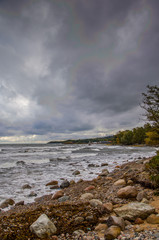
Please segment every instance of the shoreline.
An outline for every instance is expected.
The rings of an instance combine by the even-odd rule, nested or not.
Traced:
[[[150,157],[154,155],[156,150],[155,148],[124,147],[118,146],[94,145],[90,147],[85,145],[85,146],[77,145],[79,146],[62,146],[54,147],[53,146],[43,147],[39,146],[34,148],[27,146],[15,148],[4,148],[1,154],[1,159],[5,158],[1,163],[1,172],[0,170],[2,184],[0,188],[0,205],[5,199],[12,198],[16,203],[20,201],[25,201],[25,203],[33,202],[35,196],[32,196],[32,192],[39,197],[46,194],[50,194],[54,191],[44,185],[53,179],[58,181],[60,183],[65,179],[78,181],[80,178],[89,180],[97,177],[104,167],[103,164],[108,163],[108,171],[112,171],[115,165],[120,165],[128,161],[138,160],[138,158]],[[76,170],[80,171],[80,175],[73,175]],[[30,188],[23,188],[25,184],[30,184]]]
[[[46,214],[54,223],[57,228],[55,239],[65,239],[65,235],[69,235],[69,239],[73,239],[72,234],[74,231],[80,229],[89,234],[93,234],[94,229],[95,231],[95,235],[99,237],[99,239],[104,239],[104,230],[97,231],[96,229],[99,224],[106,224],[106,218],[115,214],[114,210],[129,203],[138,201],[134,198],[121,198],[116,195],[121,188],[128,186],[134,187],[138,193],[145,191],[147,196],[147,200],[148,204],[152,202],[159,201],[159,197],[154,196],[154,190],[150,188],[150,184],[147,171],[145,173],[144,162],[150,160],[148,159],[142,159],[135,161],[126,163],[120,166],[116,166],[115,170],[109,173],[105,170],[96,178],[92,180],[80,180],[76,183],[72,181],[69,186],[62,189],[53,194],[45,195],[36,199],[35,202],[24,205],[13,206],[12,209],[5,212],[1,211],[0,214],[0,239],[12,240],[21,239],[25,240],[39,239],[35,234],[30,231],[31,224],[36,221],[41,214]],[[98,204],[92,205],[90,203],[90,199],[81,199],[81,196],[87,193],[92,194],[93,198],[99,200]],[[105,208],[107,203],[111,203],[112,209],[111,211]],[[124,180],[125,184],[114,185],[120,179]],[[146,219],[141,225],[137,224],[140,228],[146,224]],[[158,233],[159,229],[159,225],[153,225],[152,228],[155,226]],[[132,228],[136,227],[133,220],[132,222]],[[159,213],[159,209],[155,210]],[[51,237],[45,239],[53,239]]]

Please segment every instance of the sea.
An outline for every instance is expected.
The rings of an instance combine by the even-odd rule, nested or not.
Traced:
[[[16,202],[24,200],[25,203],[33,202],[36,196],[30,196],[30,192],[34,192],[38,197],[48,194],[52,194],[55,190],[51,190],[49,186],[45,185],[52,180],[57,180],[60,184],[64,179],[77,181],[80,179],[91,180],[97,177],[105,167],[111,172],[117,165],[121,165],[124,163],[140,159],[141,158],[146,158],[155,155],[157,148],[153,147],[117,146],[113,146],[102,144],[70,144],[68,145],[60,144],[2,144],[0,146],[0,203],[6,199],[11,198]],[[24,184],[29,184],[32,189],[23,189]],[[81,171],[79,175],[74,175],[75,170]],[[103,166],[104,162],[108,164],[108,166]]]

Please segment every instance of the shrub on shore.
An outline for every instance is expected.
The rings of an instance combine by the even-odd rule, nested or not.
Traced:
[[[159,188],[159,151],[158,151],[156,156],[153,157],[149,162],[148,164],[147,162],[146,168],[149,170],[150,174],[150,178],[153,183],[155,188]]]

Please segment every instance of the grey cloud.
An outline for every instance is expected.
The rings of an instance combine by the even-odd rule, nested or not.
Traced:
[[[137,1],[125,0],[121,1],[101,0],[79,0],[61,1],[57,0],[19,1],[4,0],[0,2],[0,6],[3,11],[0,17],[0,29],[2,37],[0,41],[0,93],[0,101],[1,113],[0,120],[1,126],[0,130],[1,136],[33,134],[43,135],[45,139],[52,133],[57,137],[56,133],[63,137],[76,133],[78,137],[83,132],[94,135],[103,131],[107,132],[135,126],[139,123],[139,104],[141,100],[141,93],[145,91],[147,84],[157,84],[159,72],[158,65],[159,60],[158,47],[159,40],[158,7],[158,1]]]

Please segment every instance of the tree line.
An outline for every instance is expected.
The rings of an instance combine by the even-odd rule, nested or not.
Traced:
[[[131,130],[120,131],[115,135],[114,139],[114,143],[119,144],[129,145],[134,144],[141,144],[154,145],[158,146],[159,144],[159,87],[155,85],[156,86],[152,86],[148,85],[147,87],[147,91],[146,93],[142,93],[143,96],[143,100],[141,106],[145,111],[144,117],[145,115],[147,123],[142,127],[138,127]]]
[[[139,144],[154,145],[159,145],[159,135],[149,123],[147,123],[142,127],[138,127],[131,130],[119,131],[114,137],[114,143],[118,144],[129,145]]]

